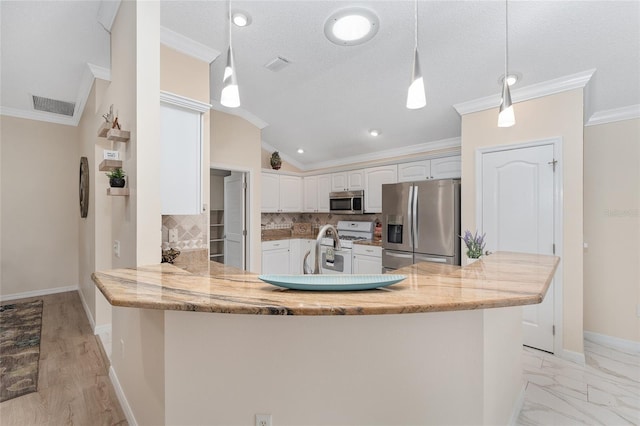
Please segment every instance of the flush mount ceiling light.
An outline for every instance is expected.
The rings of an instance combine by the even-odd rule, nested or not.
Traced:
[[[325,36],[332,42],[339,45],[348,46],[358,45],[366,42],[374,37],[378,30],[379,26],[379,20],[375,13],[367,9],[358,7],[342,9],[331,15],[326,21],[324,27]]]
[[[229,29],[229,46],[227,54],[227,60],[224,72],[223,81],[223,88],[220,97],[220,101],[223,106],[231,108],[235,108],[240,106],[239,90],[237,80],[232,45],[232,34],[231,1],[229,1],[228,9]]]
[[[505,0],[505,71],[504,75],[508,77],[503,79],[503,84],[502,97],[499,110],[498,123],[498,127],[512,127],[515,123],[515,115],[512,103],[508,81],[509,74],[508,71],[508,0]]]
[[[251,24],[251,18],[249,14],[245,12],[239,11],[237,11],[232,14],[232,21],[235,25],[239,27],[243,27],[247,26]]]
[[[415,0],[414,11],[414,53],[411,83],[408,89],[406,107],[409,109],[419,109],[426,106],[426,97],[424,83],[419,64],[418,47],[418,2]]]
[[[300,147],[297,151],[298,154],[303,154],[304,152],[305,151],[301,148]]]
[[[375,129],[371,129],[370,131],[369,129],[369,134],[374,137],[376,137],[380,135],[381,133],[379,130]]]

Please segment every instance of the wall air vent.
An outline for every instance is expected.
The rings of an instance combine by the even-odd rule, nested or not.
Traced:
[[[284,68],[285,67],[290,64],[289,60],[283,57],[278,56],[264,65],[266,68],[274,72],[276,72]]]
[[[48,112],[73,117],[75,108],[75,103],[62,101],[33,95],[33,105],[35,110]]]

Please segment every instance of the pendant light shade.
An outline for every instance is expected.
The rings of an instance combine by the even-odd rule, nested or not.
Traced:
[[[223,83],[223,87],[220,101],[223,106],[231,108],[240,107],[240,102],[239,91],[235,71],[235,65],[231,46],[229,46],[227,54],[227,60],[224,72]]]
[[[412,72],[411,82],[408,89],[406,107],[409,109],[419,109],[426,106],[426,96],[424,82],[421,72],[418,51],[418,29],[417,0],[414,2],[414,54]]]
[[[408,91],[406,107],[409,109],[418,109],[426,106],[426,98],[424,82],[420,68],[418,52],[416,47],[414,51],[414,56],[412,76],[410,85]]]
[[[515,125],[515,117],[514,108],[512,104],[511,95],[507,79],[508,73],[508,0],[505,0],[505,70],[500,107],[499,106],[498,127],[510,127]]]

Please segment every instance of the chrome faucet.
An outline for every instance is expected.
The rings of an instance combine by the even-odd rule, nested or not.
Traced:
[[[303,268],[304,274],[321,274],[320,261],[321,254],[320,253],[320,249],[322,238],[326,236],[327,231],[331,231],[331,235],[334,241],[334,246],[336,250],[341,250],[341,246],[337,231],[333,225],[328,224],[323,226],[320,230],[316,239],[315,248],[315,256],[314,269],[312,270],[308,264],[307,259],[311,252],[312,251],[308,251],[305,255],[303,261]]]

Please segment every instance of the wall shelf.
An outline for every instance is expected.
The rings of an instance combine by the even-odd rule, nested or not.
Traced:
[[[110,140],[120,142],[128,142],[130,138],[130,131],[125,131],[111,128],[107,133],[107,139]]]
[[[112,171],[117,168],[122,168],[123,163],[122,160],[104,160],[100,163],[99,167],[99,171]]]
[[[129,196],[129,188],[113,188],[109,187],[111,188],[107,188],[107,195],[112,196]]]
[[[102,125],[98,130],[97,135],[98,133],[98,137],[106,137],[108,132],[111,128],[111,123],[104,122]]]

